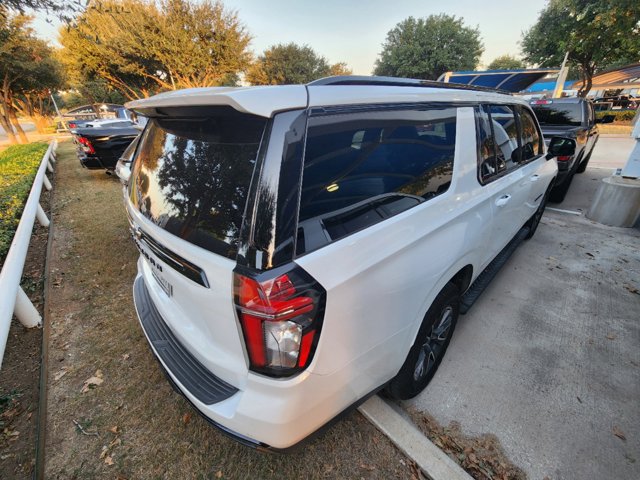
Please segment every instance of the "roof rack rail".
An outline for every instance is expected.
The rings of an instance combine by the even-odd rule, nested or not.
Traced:
[[[306,85],[311,86],[337,86],[341,85],[362,86],[392,86],[415,87],[421,87],[477,91],[506,94],[510,95],[513,93],[505,90],[465,84],[438,82],[438,81],[382,76],[356,76],[347,75],[343,76],[334,76],[322,78],[311,82]]]

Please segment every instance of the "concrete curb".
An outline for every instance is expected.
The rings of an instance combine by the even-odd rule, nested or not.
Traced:
[[[428,440],[410,421],[405,418],[383,399],[376,395],[359,407],[359,411],[383,433],[404,453],[418,465],[428,477],[434,480],[468,480],[473,479],[460,466]]]

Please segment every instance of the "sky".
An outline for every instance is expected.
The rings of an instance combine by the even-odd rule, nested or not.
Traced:
[[[227,9],[235,10],[253,37],[251,48],[257,55],[274,44],[291,42],[308,45],[331,63],[346,62],[356,75],[370,75],[387,34],[396,24],[410,16],[418,18],[443,13],[463,18],[465,25],[479,28],[485,51],[481,58],[481,67],[485,67],[497,56],[508,54],[519,56],[520,50],[519,42],[523,32],[531,27],[546,4],[546,0],[500,0],[485,2],[473,0],[240,0],[222,0]],[[47,23],[41,14],[35,24],[37,34],[55,44],[59,23]]]

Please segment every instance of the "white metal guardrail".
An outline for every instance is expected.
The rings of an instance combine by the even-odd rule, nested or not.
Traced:
[[[53,165],[55,161],[55,151],[57,147],[57,141],[53,140],[50,144],[42,159],[25,206],[22,215],[0,274],[0,367],[1,367],[13,313],[26,328],[42,326],[42,319],[39,313],[20,286],[20,282],[29,245],[35,219],[43,226],[48,227],[50,222],[40,203],[40,197],[43,184],[47,190],[51,190],[52,186],[46,175],[46,171],[53,172]]]

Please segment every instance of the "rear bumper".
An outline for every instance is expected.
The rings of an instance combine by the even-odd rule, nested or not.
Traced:
[[[345,369],[330,375],[314,375],[306,371],[290,379],[273,379],[250,373],[243,385],[235,387],[227,384],[207,370],[177,341],[155,307],[143,278],[140,274],[134,282],[134,301],[139,320],[153,352],[174,389],[183,395],[205,419],[223,433],[241,443],[261,450],[278,451],[287,451],[342,413],[357,405],[358,397],[350,388],[349,376],[353,369]]]
[[[82,153],[78,152],[78,158],[81,164],[84,168],[91,169],[105,169],[103,164],[98,157],[94,156],[88,156]]]

